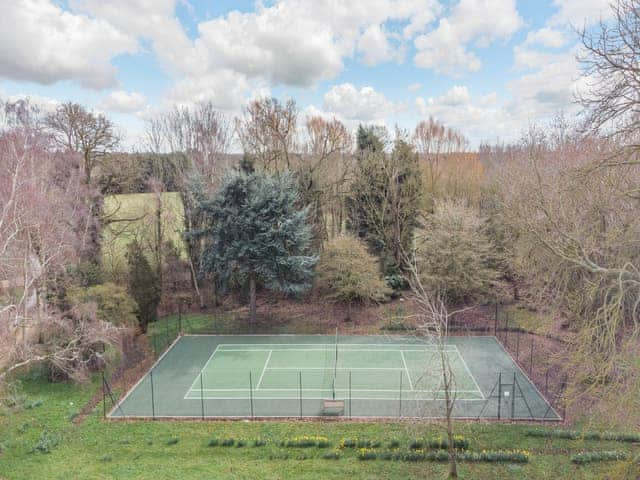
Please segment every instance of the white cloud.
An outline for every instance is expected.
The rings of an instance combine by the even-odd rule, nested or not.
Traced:
[[[423,85],[420,83],[412,83],[406,88],[411,92],[415,92],[421,89]]]
[[[439,98],[439,103],[443,105],[452,106],[457,106],[469,103],[471,99],[467,86],[454,86],[443,95],[443,96]]]
[[[362,55],[362,62],[368,66],[373,66],[387,61],[392,58],[392,49],[387,38],[387,34],[383,30],[380,25],[371,25],[363,33],[358,42],[358,50]]]
[[[108,111],[123,113],[130,113],[138,111],[144,108],[146,104],[146,97],[138,92],[127,92],[123,90],[118,90],[111,93],[107,96],[98,104],[98,108]]]
[[[222,70],[214,73],[182,79],[168,92],[165,102],[169,105],[192,105],[196,103],[211,101],[215,108],[229,112],[236,113],[246,100],[246,92],[250,90],[250,85],[244,76],[229,70]]]
[[[554,48],[559,48],[563,46],[567,43],[567,39],[565,35],[562,31],[549,27],[545,27],[529,32],[526,39],[525,44],[530,45],[535,44],[539,44],[545,47]]]
[[[352,84],[348,83],[344,83],[333,87],[324,95],[323,107],[325,111],[335,114],[341,119],[357,121],[367,123],[371,122],[378,123],[384,123],[386,116],[393,112],[395,108],[393,103],[386,98],[382,93],[378,92],[373,88],[369,86],[364,86],[359,90]]]
[[[538,69],[555,62],[563,60],[566,58],[566,52],[562,53],[551,53],[528,48],[528,47],[520,45],[516,45],[513,50],[514,54],[514,68],[517,70]]]
[[[415,64],[420,67],[433,69],[438,72],[454,75],[461,72],[479,70],[482,64],[476,55],[467,49],[470,44],[477,47],[486,47],[495,41],[508,38],[521,27],[523,22],[518,13],[516,7],[515,0],[461,0],[453,8],[450,16],[440,20],[437,28],[429,33],[418,36],[414,42],[417,52],[414,58]]]
[[[593,24],[601,19],[608,18],[612,13],[611,6],[612,0],[554,0],[553,3],[558,8],[558,12],[551,17],[550,22],[553,25],[564,25],[569,24],[577,27],[581,27],[586,24],[587,26]]]
[[[104,20],[64,11],[49,0],[18,0],[3,3],[0,19],[0,76],[16,80],[25,80],[46,84],[50,84],[63,80],[78,80],[84,86],[97,89],[105,88],[116,84],[115,69],[110,62],[117,55],[137,51],[137,43],[134,37],[123,33]]]

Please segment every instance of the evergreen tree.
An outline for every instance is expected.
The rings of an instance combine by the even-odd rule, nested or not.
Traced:
[[[214,197],[200,202],[199,211],[204,217],[207,226],[202,230],[190,232],[192,236],[205,239],[205,246],[201,268],[206,273],[213,273],[223,288],[228,287],[234,282],[248,286],[250,302],[250,319],[254,322],[256,311],[256,288],[258,283],[269,290],[292,294],[301,292],[309,288],[317,257],[309,252],[311,231],[307,223],[307,211],[297,208],[298,193],[294,179],[287,173],[277,176],[272,176],[262,172],[235,171],[226,175],[219,191]]]
[[[145,255],[142,247],[139,242],[134,240],[129,246],[127,257],[129,269],[129,287],[133,298],[138,306],[137,315],[140,327],[143,333],[147,330],[148,323],[153,322],[157,320],[157,309],[161,299],[161,292],[159,282],[156,271],[151,266]]]
[[[355,181],[352,183],[350,195],[348,199],[348,227],[359,237],[365,240],[372,252],[380,257],[384,274],[388,276],[400,276],[403,265],[403,253],[409,250],[417,220],[422,196],[422,184],[417,154],[406,141],[400,139],[395,142],[394,148],[390,155],[381,150],[373,149],[363,152],[358,161]],[[382,142],[370,138],[371,131],[369,131],[366,144],[378,145]]]

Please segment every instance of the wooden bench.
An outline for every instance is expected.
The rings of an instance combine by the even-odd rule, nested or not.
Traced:
[[[339,416],[344,414],[344,410],[345,404],[344,400],[335,400],[331,399],[331,400],[328,399],[323,401],[323,415],[334,416]]]

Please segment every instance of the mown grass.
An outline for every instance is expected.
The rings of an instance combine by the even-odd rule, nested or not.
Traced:
[[[138,194],[130,194],[112,195],[105,197],[104,206],[105,215],[112,221],[103,231],[102,249],[103,253],[103,266],[113,277],[126,270],[126,253],[128,244],[135,239],[145,242],[151,241],[155,231],[157,201],[154,193],[142,193]],[[171,241],[184,255],[185,249],[182,237],[184,212],[179,193],[175,192],[166,192],[161,194],[163,233],[166,241]]]
[[[445,478],[446,463],[373,460],[364,462],[357,459],[357,449],[338,449],[343,438],[367,439],[385,444],[392,438],[401,446],[418,437],[436,438],[444,434],[440,424],[413,425],[401,423],[271,422],[122,422],[101,420],[101,404],[80,424],[74,424],[72,420],[82,406],[98,388],[97,382],[82,386],[67,384],[50,384],[42,380],[24,380],[22,387],[27,396],[23,404],[32,404],[31,408],[12,409],[0,405],[0,478],[21,480],[30,478],[63,479],[198,479],[205,478],[228,479],[278,479],[359,478],[376,479]],[[606,441],[530,437],[524,434],[532,427],[525,425],[459,423],[456,430],[469,441],[469,451],[522,449],[530,452],[531,458],[528,464],[460,464],[461,479],[501,479],[514,478],[531,479],[570,478],[574,479],[635,478],[633,468],[640,468],[630,462],[611,462],[577,465],[571,462],[571,456],[584,451],[624,451],[632,458],[640,453],[640,446]],[[309,436],[328,438],[329,447],[291,448],[282,445],[283,440]],[[44,432],[58,440],[47,454],[34,449]],[[235,439],[234,447],[209,446],[214,439]]]

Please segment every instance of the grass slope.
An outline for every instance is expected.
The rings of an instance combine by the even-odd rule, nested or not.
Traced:
[[[154,193],[142,193],[140,194],[131,194],[113,195],[105,197],[104,211],[105,215],[111,222],[103,231],[103,263],[107,271],[117,274],[126,268],[126,254],[127,246],[133,239],[137,239],[147,245],[151,245],[156,226],[157,199]],[[182,238],[184,209],[178,192],[166,192],[161,194],[163,231],[164,238],[171,241],[184,253],[184,246]]]
[[[395,437],[404,443],[417,436],[431,438],[444,435],[442,427],[436,424],[416,425],[393,423],[181,422],[108,422],[101,419],[102,405],[98,406],[80,425],[72,421],[81,407],[99,387],[96,381],[88,385],[50,384],[41,380],[25,380],[22,387],[27,396],[23,404],[32,407],[14,410],[0,406],[0,478],[16,480],[30,478],[63,479],[198,479],[205,478],[228,479],[280,479],[357,478],[378,479],[445,478],[447,465],[425,462],[417,463],[379,460],[369,461],[357,460],[357,450],[343,450],[338,460],[328,460],[321,457],[336,448],[342,438],[364,438],[386,442]],[[616,450],[638,455],[640,447],[616,442],[534,438],[524,434],[530,427],[523,425],[465,423],[456,425],[459,432],[469,440],[471,451],[520,448],[531,452],[531,461],[524,465],[494,464],[463,464],[459,467],[461,478],[474,479],[531,479],[570,478],[575,479],[636,478],[629,463],[615,462],[578,466],[570,463],[570,455],[581,451]],[[301,449],[280,447],[279,441],[301,435],[325,435],[333,445],[328,449]],[[212,437],[247,441],[246,447],[207,447]],[[49,453],[33,452],[44,433],[55,441]],[[265,447],[251,447],[251,441],[258,438],[268,441]]]

